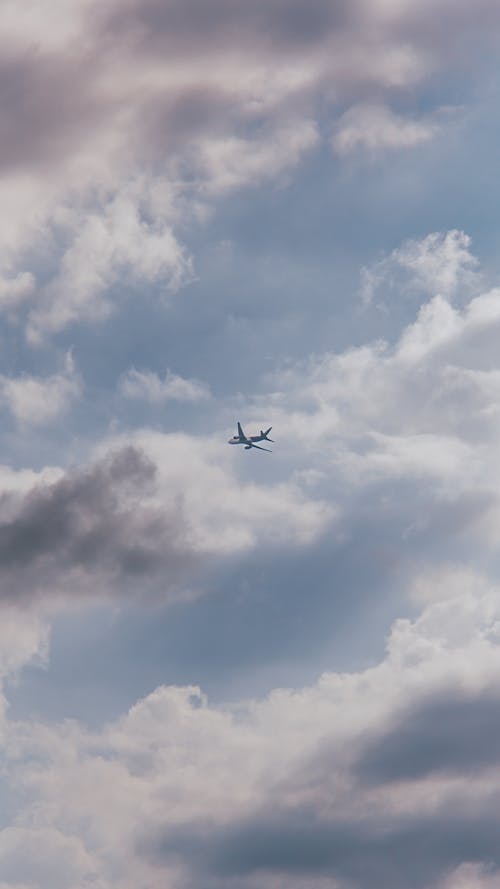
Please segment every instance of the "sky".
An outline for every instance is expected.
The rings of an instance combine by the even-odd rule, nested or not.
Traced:
[[[0,889],[496,889],[500,883],[500,558],[500,353],[499,4],[492,0],[33,0],[0,2]],[[239,420],[249,434],[272,426],[273,454],[227,446]]]

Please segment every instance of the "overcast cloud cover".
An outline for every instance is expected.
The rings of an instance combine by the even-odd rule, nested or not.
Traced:
[[[495,0],[246,0],[0,0],[0,788],[0,889],[496,889],[500,884],[500,580],[498,550],[500,519],[500,289],[498,184],[500,7]],[[273,455],[226,446],[238,420],[251,432],[273,426]]]

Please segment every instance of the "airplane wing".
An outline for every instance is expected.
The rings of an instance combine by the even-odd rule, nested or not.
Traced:
[[[246,439],[246,437],[243,431],[240,423],[239,422],[237,423],[238,433],[240,439]]]
[[[259,449],[264,451],[271,452],[272,452],[271,449],[267,449],[265,448],[252,443],[251,446],[251,447]]]

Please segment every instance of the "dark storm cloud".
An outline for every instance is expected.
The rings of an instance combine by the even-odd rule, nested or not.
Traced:
[[[402,713],[396,722],[366,747],[356,767],[361,778],[375,783],[403,780],[415,780],[435,772],[446,772],[469,773],[500,763],[500,749],[497,741],[500,736],[500,694],[493,690],[476,697],[464,693],[450,692],[441,694],[423,702]]]
[[[496,869],[500,867],[499,821],[491,812],[457,814],[445,811],[427,817],[404,817],[396,819],[375,811],[371,817],[326,819],[309,809],[270,813],[275,807],[270,800],[269,809],[255,817],[218,828],[172,829],[158,844],[144,843],[140,850],[159,866],[179,857],[189,861],[192,871],[192,886],[197,885],[202,873],[208,885],[237,886],[241,879],[258,873],[307,878],[327,877],[347,881],[350,889],[425,889],[465,862],[487,862]]]
[[[0,503],[0,594],[1,598],[28,597],[38,593],[85,591],[99,594],[119,590],[133,592],[136,582],[140,592],[154,584],[163,592],[176,581],[182,568],[195,559],[188,553],[184,538],[186,527],[181,506],[176,501],[161,508],[147,504],[147,495],[154,489],[155,467],[138,449],[129,447],[116,452],[88,469],[69,473],[55,484],[37,487],[24,496],[4,495]]]

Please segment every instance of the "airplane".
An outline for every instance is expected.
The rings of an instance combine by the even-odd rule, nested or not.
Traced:
[[[239,422],[237,424],[238,434],[228,440],[228,444],[244,444],[246,449],[254,448],[269,452],[273,452],[271,450],[260,446],[254,443],[264,440],[272,442],[273,440],[269,439],[268,435],[272,428],[271,426],[265,431],[261,430],[259,435],[254,435],[246,436]]]

